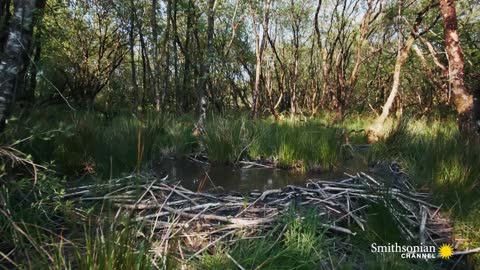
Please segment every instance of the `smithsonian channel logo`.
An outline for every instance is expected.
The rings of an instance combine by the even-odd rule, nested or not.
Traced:
[[[398,243],[383,245],[378,245],[375,243],[371,243],[371,253],[400,253],[401,258],[408,259],[436,259],[434,258],[450,259],[453,254],[453,247],[449,244],[443,244],[438,248],[435,246],[419,245],[421,246],[403,245],[399,245]]]

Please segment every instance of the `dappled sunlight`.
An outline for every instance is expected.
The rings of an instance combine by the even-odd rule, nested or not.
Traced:
[[[224,0],[0,0],[0,269],[109,270],[397,270],[480,269],[480,56],[479,52],[480,0],[387,1],[383,0]],[[440,246],[449,246],[448,254],[438,252]]]

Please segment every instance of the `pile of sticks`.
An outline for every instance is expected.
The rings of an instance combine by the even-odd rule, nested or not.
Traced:
[[[198,254],[226,237],[233,240],[233,236],[254,237],[255,233],[275,226],[281,216],[293,207],[297,210],[306,209],[315,211],[323,223],[319,224],[330,232],[345,235],[355,235],[368,229],[366,218],[369,206],[381,204],[388,210],[394,223],[406,238],[425,244],[437,244],[450,241],[451,235],[451,225],[439,214],[440,207],[434,205],[429,202],[428,194],[415,191],[410,185],[400,186],[384,183],[364,173],[359,173],[338,181],[309,180],[305,186],[288,186],[284,188],[243,194],[233,192],[211,193],[190,191],[177,184],[169,183],[167,178],[159,179],[153,175],[139,174],[113,180],[106,184],[88,185],[71,189],[63,198],[79,202],[107,201],[117,208],[118,213],[133,212],[135,221],[151,225],[155,232],[170,239],[183,238]]]

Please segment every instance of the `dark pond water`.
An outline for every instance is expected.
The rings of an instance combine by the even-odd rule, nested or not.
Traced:
[[[242,168],[238,166],[228,166],[222,165],[206,164],[185,159],[164,159],[155,165],[155,171],[160,177],[164,177],[168,175],[168,181],[176,182],[179,181],[182,186],[194,191],[207,190],[211,191],[218,190],[245,192],[257,190],[262,191],[270,189],[282,188],[288,185],[302,185],[309,179],[314,179],[331,180],[345,178],[344,172],[351,173],[355,173],[361,170],[365,171],[367,167],[366,162],[363,157],[357,157],[347,162],[344,166],[334,171],[322,173],[302,173],[280,169],[266,168]]]

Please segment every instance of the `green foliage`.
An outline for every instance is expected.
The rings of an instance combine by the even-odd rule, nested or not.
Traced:
[[[276,163],[281,167],[305,170],[316,169],[328,170],[338,165],[342,157],[344,136],[340,128],[326,126],[318,119],[306,122],[297,120],[285,120],[277,122],[270,120],[249,120],[247,115],[227,116],[212,116],[207,119],[205,133],[197,139],[193,134],[194,120],[191,116],[177,117],[147,112],[141,119],[130,114],[120,114],[113,116],[91,112],[68,112],[58,113],[58,107],[32,114],[26,118],[13,121],[5,135],[10,141],[17,139],[16,145],[23,151],[32,153],[33,159],[39,163],[54,161],[57,171],[68,174],[93,174],[110,176],[116,176],[124,172],[131,172],[156,159],[166,156],[180,156],[198,150],[199,139],[202,144],[210,161],[217,163],[234,163],[243,159],[267,159]]]
[[[228,256],[228,251],[224,249],[220,248],[218,248],[212,253],[214,254],[206,254],[202,256],[197,264],[197,268],[200,269],[206,269],[204,270],[211,269],[216,269],[233,270],[237,269],[234,263]]]
[[[405,240],[402,236],[402,233],[398,227],[393,215],[392,214],[390,209],[383,202],[371,205],[367,210],[367,225],[366,232],[359,237],[357,244],[363,250],[368,250],[371,243],[384,244],[392,243],[407,244]]]
[[[61,180],[52,176],[48,176],[39,171],[36,185],[32,185],[32,178],[20,177],[13,181],[4,182],[0,188],[0,235],[2,236],[0,242],[0,252],[4,253],[9,251],[9,248],[16,248],[21,251],[34,253],[38,256],[48,254],[48,252],[43,248],[42,243],[50,238],[50,231],[56,228],[49,221],[56,218],[60,213],[70,209],[69,205],[63,205],[58,199],[58,195],[62,193],[61,184]]]
[[[205,254],[198,261],[196,268],[205,270],[214,269],[238,269],[234,261],[246,269],[303,269],[307,270],[322,269],[386,269],[419,269],[438,269],[435,261],[422,261],[402,259],[398,254],[374,254],[369,251],[370,245],[374,239],[366,239],[362,237],[344,238],[340,236],[329,235],[319,226],[321,221],[312,211],[302,216],[292,212],[284,216],[283,221],[274,230],[260,238],[244,240],[239,240],[230,248],[221,247],[214,250],[212,254]],[[343,249],[342,253],[337,249]]]
[[[331,169],[339,163],[341,158],[341,147],[342,143],[340,129],[328,127],[316,120],[307,122],[296,120],[283,120],[278,122],[271,120],[248,120],[247,116],[241,115],[231,117],[213,116],[207,119],[205,133],[200,139],[205,148],[210,161],[220,163],[234,163],[242,159],[260,159],[271,160],[281,167],[305,170],[322,168],[326,170]]]

